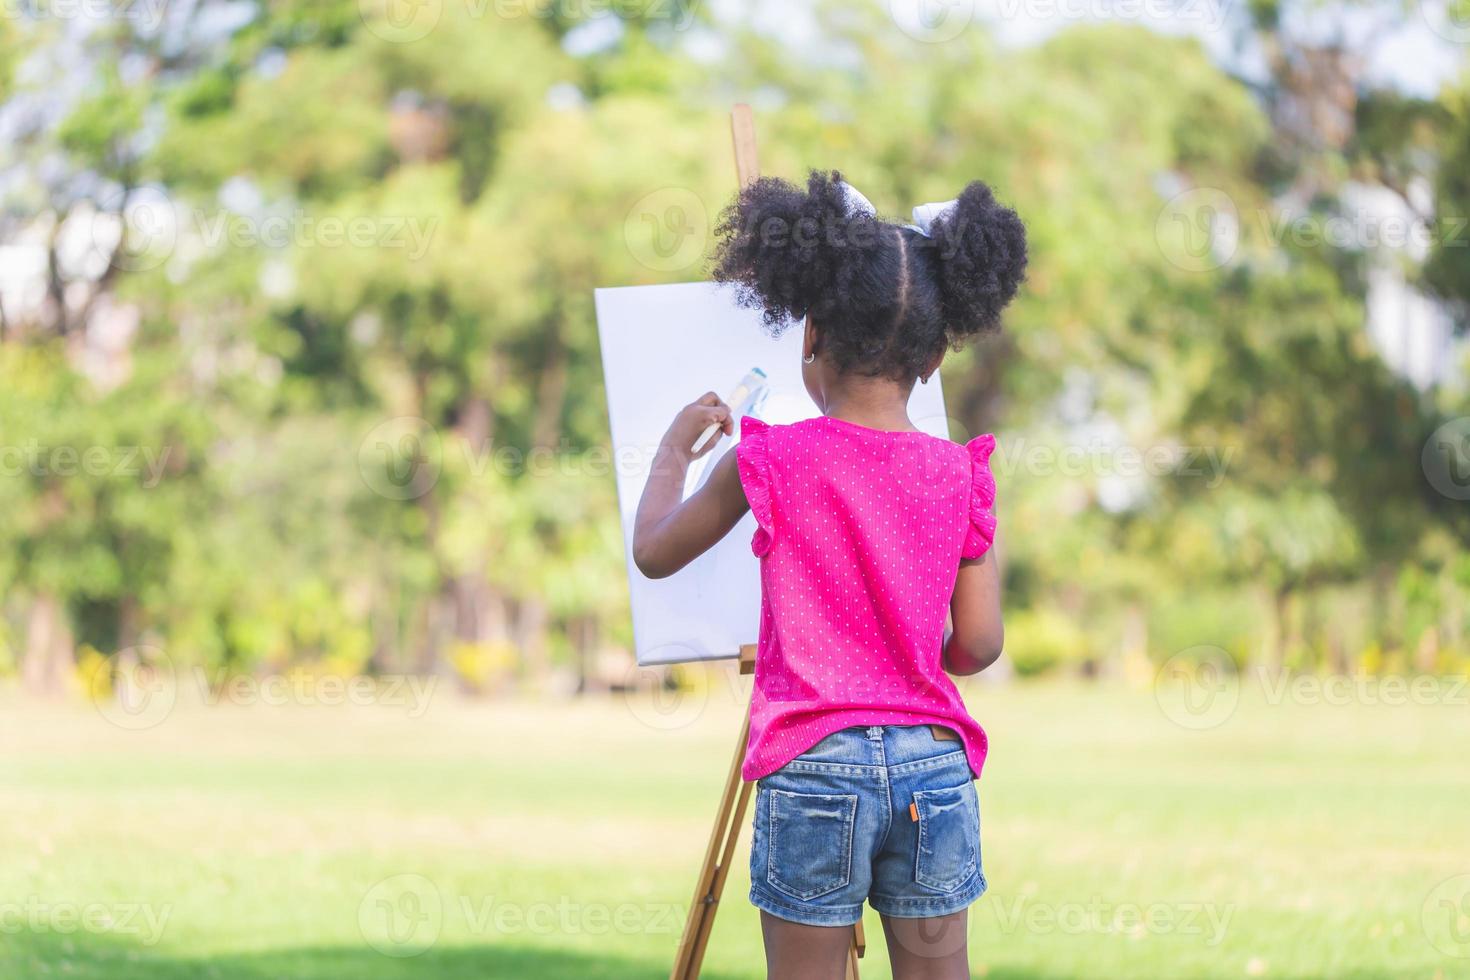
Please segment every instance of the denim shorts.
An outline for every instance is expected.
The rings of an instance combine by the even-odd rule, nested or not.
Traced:
[[[830,735],[780,769],[758,781],[751,858],[751,901],[755,906],[782,919],[808,925],[847,926],[860,920],[865,899],[881,915],[911,918],[943,916],[966,908],[984,893],[987,884],[981,866],[979,806],[967,758],[959,743],[937,739],[927,725],[853,727]]]

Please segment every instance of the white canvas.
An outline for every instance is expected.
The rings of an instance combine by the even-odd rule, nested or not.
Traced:
[[[708,283],[598,289],[595,297],[629,582],[637,660],[643,666],[736,657],[741,644],[756,643],[759,623],[759,565],[750,548],[755,519],[748,514],[725,539],[677,574],[658,581],[648,579],[633,565],[631,547],[634,517],[657,445],[677,410],[710,389],[725,399],[750,368],[759,366],[769,377],[769,393],[758,415],[771,424],[791,423],[818,414],[801,381],[801,330],[793,327],[774,340],[763,329],[759,312],[738,308],[730,288]],[[909,407],[910,416],[923,430],[947,439],[948,426],[937,374],[927,385],[916,385]],[[733,448],[735,439],[723,437],[707,458],[710,463]]]

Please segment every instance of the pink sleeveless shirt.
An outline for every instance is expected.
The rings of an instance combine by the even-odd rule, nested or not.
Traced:
[[[987,752],[987,735],[966,709],[941,660],[944,626],[961,558],[981,557],[993,542],[995,484],[988,464],[995,438],[984,434],[963,446],[919,432],[880,431],[826,416],[778,427],[745,416],[736,450],[740,480],[758,525],[751,546],[761,560],[762,604],[749,741],[742,768],[742,778],[753,781],[778,769],[829,734],[850,726],[934,724],[950,727],[960,734],[972,772],[979,777]]]

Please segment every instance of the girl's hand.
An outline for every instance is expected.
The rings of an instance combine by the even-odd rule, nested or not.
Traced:
[[[680,411],[665,434],[643,491],[635,519],[632,548],[635,564],[648,578],[663,578],[679,570],[712,547],[734,527],[749,509],[738,474],[736,453],[728,453],[714,464],[706,482],[686,500],[682,496],[689,460],[706,454],[719,440],[721,434],[733,434],[734,421],[729,407],[710,391]],[[710,425],[719,427],[697,453],[690,450]]]
[[[663,438],[663,443],[681,457],[691,459],[698,458],[709,452],[719,440],[720,434],[729,435],[733,434],[734,423],[730,408],[713,392],[708,392],[681,410],[674,419]],[[691,449],[711,424],[719,425],[719,433],[712,437],[696,452],[691,453]]]

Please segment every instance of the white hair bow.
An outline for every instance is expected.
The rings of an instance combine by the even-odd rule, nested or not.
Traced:
[[[932,237],[930,230],[934,222],[954,208],[959,203],[957,199],[944,202],[922,204],[913,208],[912,212],[913,224],[907,226],[927,237]],[[845,181],[840,181],[849,213],[858,213],[876,216],[877,210],[864,195]]]

